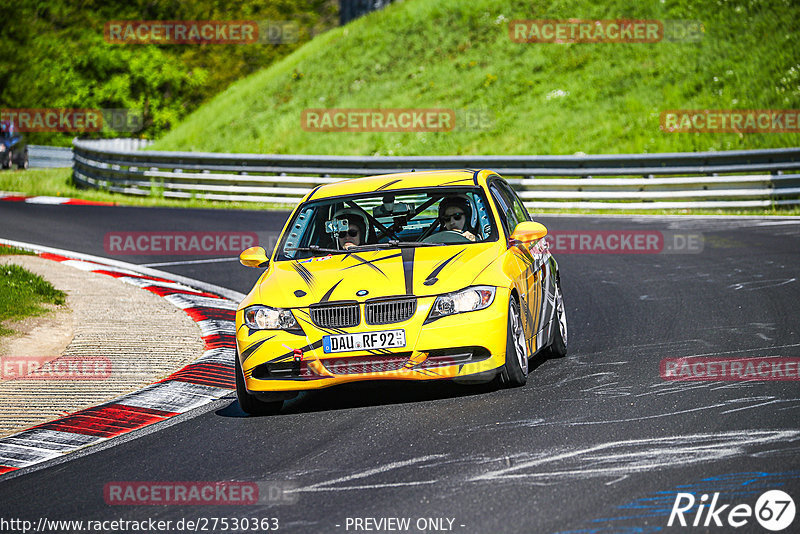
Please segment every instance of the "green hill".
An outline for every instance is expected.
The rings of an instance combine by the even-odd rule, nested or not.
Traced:
[[[0,109],[40,108],[125,109],[142,118],[142,130],[134,134],[152,139],[166,132],[192,111],[237,80],[261,69],[284,57],[308,40],[338,22],[336,0],[237,0],[191,0],[154,2],[145,0],[72,1],[68,0],[17,0],[4,3],[0,20],[0,48],[4,52],[0,59]],[[104,39],[104,27],[112,21],[157,21],[248,20],[264,22],[292,21],[297,33],[285,43],[221,44],[114,44]],[[69,145],[75,133],[32,133],[27,136],[30,143]],[[85,137],[132,136],[129,132],[106,131],[101,134],[81,134]]]
[[[660,112],[673,109],[800,109],[800,69],[797,43],[800,24],[800,5],[792,1],[712,1],[666,0],[635,3],[611,0],[600,6],[588,0],[534,1],[502,0],[406,0],[319,36],[279,62],[236,83],[189,116],[155,145],[155,149],[235,152],[384,155],[625,153],[720,150],[799,146],[798,133],[671,133],[660,130]],[[612,43],[516,43],[509,37],[509,22],[516,19],[574,19],[700,20],[706,30],[698,42]],[[492,117],[492,124],[482,129],[459,128],[448,132],[379,133],[306,131],[300,126],[303,110],[313,108],[448,108],[462,118],[465,109]]]

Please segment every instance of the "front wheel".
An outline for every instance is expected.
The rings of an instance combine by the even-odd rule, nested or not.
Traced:
[[[247,413],[253,415],[273,415],[278,413],[281,409],[283,405],[283,400],[267,402],[260,400],[246,390],[243,373],[238,354],[235,354],[235,376],[237,399],[242,410]]]
[[[520,314],[520,308],[515,298],[511,295],[509,305],[507,335],[506,360],[501,375],[501,382],[508,387],[517,387],[525,385],[528,373],[528,353],[524,330],[522,324]]]

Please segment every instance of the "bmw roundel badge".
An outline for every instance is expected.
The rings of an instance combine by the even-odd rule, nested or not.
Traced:
[[[369,292],[366,290],[363,289],[356,292],[357,297],[358,296],[364,296],[368,294]]]

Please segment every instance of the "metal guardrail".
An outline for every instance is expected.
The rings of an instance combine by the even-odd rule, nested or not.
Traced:
[[[73,156],[71,147],[58,147],[38,145],[28,145],[29,165],[32,168],[72,167],[73,163]]]
[[[741,151],[623,155],[551,156],[436,156],[390,157],[230,154],[212,153],[145,151],[148,141],[115,139],[104,141],[74,140],[74,180],[84,185],[127,194],[142,195],[158,194],[165,197],[294,204],[315,186],[355,177],[415,170],[438,169],[489,168],[506,177],[515,187],[528,208],[642,209],[767,207],[800,203],[800,148]]]

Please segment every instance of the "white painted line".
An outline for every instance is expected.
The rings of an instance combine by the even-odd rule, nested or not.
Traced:
[[[775,349],[782,349],[796,347],[800,347],[800,343],[796,343],[792,344],[787,344],[775,346],[767,346],[760,348],[742,349],[727,351],[713,352],[680,356],[680,358],[694,358],[708,356],[716,356],[724,354],[735,354],[747,352],[761,351]]]
[[[448,455],[446,454],[433,454],[401,461],[392,462],[356,473],[333,479],[316,483],[305,487],[288,490],[286,492],[294,492],[317,491],[323,488],[326,490],[334,490],[337,488],[330,488],[331,485],[353,480],[362,479],[374,475],[397,469],[444,458]],[[394,483],[387,486],[404,485],[403,483]]]
[[[184,309],[198,307],[209,307],[230,310],[236,310],[238,307],[238,303],[229,300],[176,293],[177,294],[168,295],[164,297],[169,302],[179,308]]]
[[[774,443],[799,441],[800,431],[793,430],[775,431],[745,430],[710,434],[677,435],[664,437],[614,441],[580,449],[552,454],[543,453],[532,459],[507,468],[498,469],[473,477],[468,481],[489,481],[519,479],[584,478],[595,476],[621,476],[632,473],[649,472],[655,468],[685,466],[700,462],[717,461],[748,453],[747,449],[759,446],[768,446]],[[599,467],[587,469],[587,461]]]
[[[789,220],[785,221],[767,221],[758,223],[758,226],[782,225],[793,224],[800,224],[800,220]]]
[[[125,396],[117,403],[123,405],[144,408],[176,413],[184,413],[198,407],[229,394],[232,390],[174,380],[172,381],[153,384],[131,394]]]
[[[165,282],[145,279],[136,277],[124,276],[117,279],[121,281],[141,288],[152,287],[159,287],[178,290],[198,291],[198,290],[183,284]]]
[[[0,444],[0,449],[4,444],[9,444],[30,447],[38,449],[49,449],[59,451],[67,451],[106,439],[102,437],[40,428],[33,428],[3,438]]]
[[[201,357],[193,363],[197,364],[204,363],[219,363],[229,365],[233,365],[234,351],[231,351],[229,348],[223,347],[212,349],[205,351]]]
[[[26,198],[24,202],[34,204],[44,204],[57,205],[62,204],[71,200],[70,198],[66,198],[49,196],[33,196],[35,197]]]
[[[334,487],[312,487],[295,490],[284,490],[285,493],[296,492],[319,492],[340,491],[363,490],[373,489],[394,488],[410,486],[415,486],[433,484],[438,482],[438,480],[422,480],[424,481],[400,482],[385,483],[379,484],[350,486]]]
[[[90,272],[98,270],[108,270],[109,266],[94,262],[89,262],[81,260],[67,260],[60,263],[86,272]],[[138,274],[133,271],[115,268],[115,272],[118,272],[122,274],[129,274],[133,275]]]
[[[219,258],[199,260],[191,260],[170,262],[141,264],[142,266],[147,267],[167,266],[196,264],[238,261],[238,257],[232,257],[228,258]]]
[[[227,335],[235,336],[235,321],[227,321],[212,319],[205,320],[196,321],[196,324],[200,327],[203,337],[214,335],[226,334]]]

